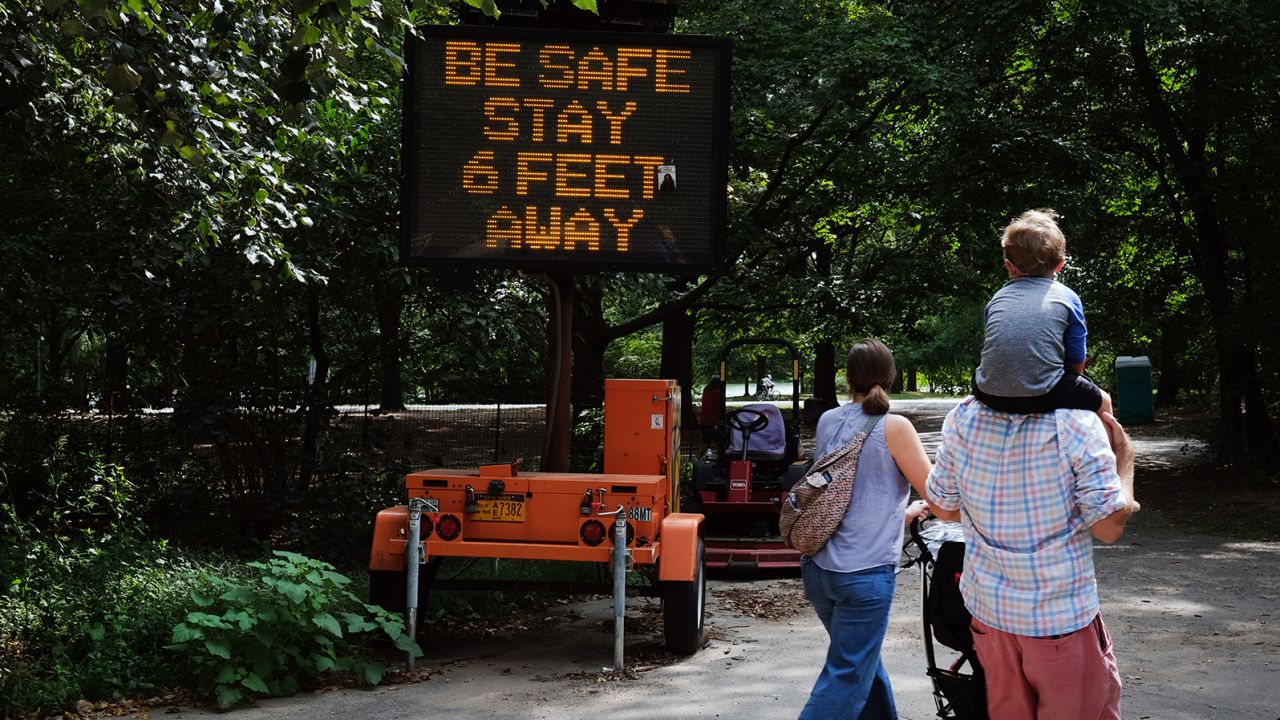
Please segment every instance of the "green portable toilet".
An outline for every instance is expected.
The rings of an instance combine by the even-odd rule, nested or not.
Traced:
[[[1117,356],[1115,363],[1115,390],[1113,401],[1116,418],[1121,424],[1150,422],[1154,421],[1153,389],[1151,364],[1147,356]]]

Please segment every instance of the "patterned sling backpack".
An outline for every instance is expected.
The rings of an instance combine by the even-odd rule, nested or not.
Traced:
[[[782,504],[780,518],[780,531],[785,544],[806,556],[812,556],[821,550],[835,532],[849,507],[852,496],[859,458],[866,440],[883,415],[871,417],[852,440],[818,459],[802,480],[794,486]]]

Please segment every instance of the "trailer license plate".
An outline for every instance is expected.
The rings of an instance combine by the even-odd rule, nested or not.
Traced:
[[[524,522],[524,497],[519,495],[510,495],[498,497],[483,497],[477,499],[478,511],[472,515],[472,520],[503,522]]]

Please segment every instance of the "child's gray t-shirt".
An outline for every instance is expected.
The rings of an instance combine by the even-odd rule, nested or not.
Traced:
[[[1047,394],[1064,375],[1064,364],[1082,362],[1087,354],[1087,334],[1082,303],[1076,293],[1061,283],[1047,277],[1021,277],[1012,279],[993,296],[984,313],[984,340],[980,365],[975,374],[975,384],[985,393],[999,397],[1030,397]]]

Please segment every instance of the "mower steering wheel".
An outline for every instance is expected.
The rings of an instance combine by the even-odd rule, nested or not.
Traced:
[[[769,418],[767,414],[756,410],[743,408],[735,411],[729,414],[727,421],[730,427],[748,435],[757,432],[765,427],[769,424]],[[755,418],[744,419],[743,415],[751,415]]]

